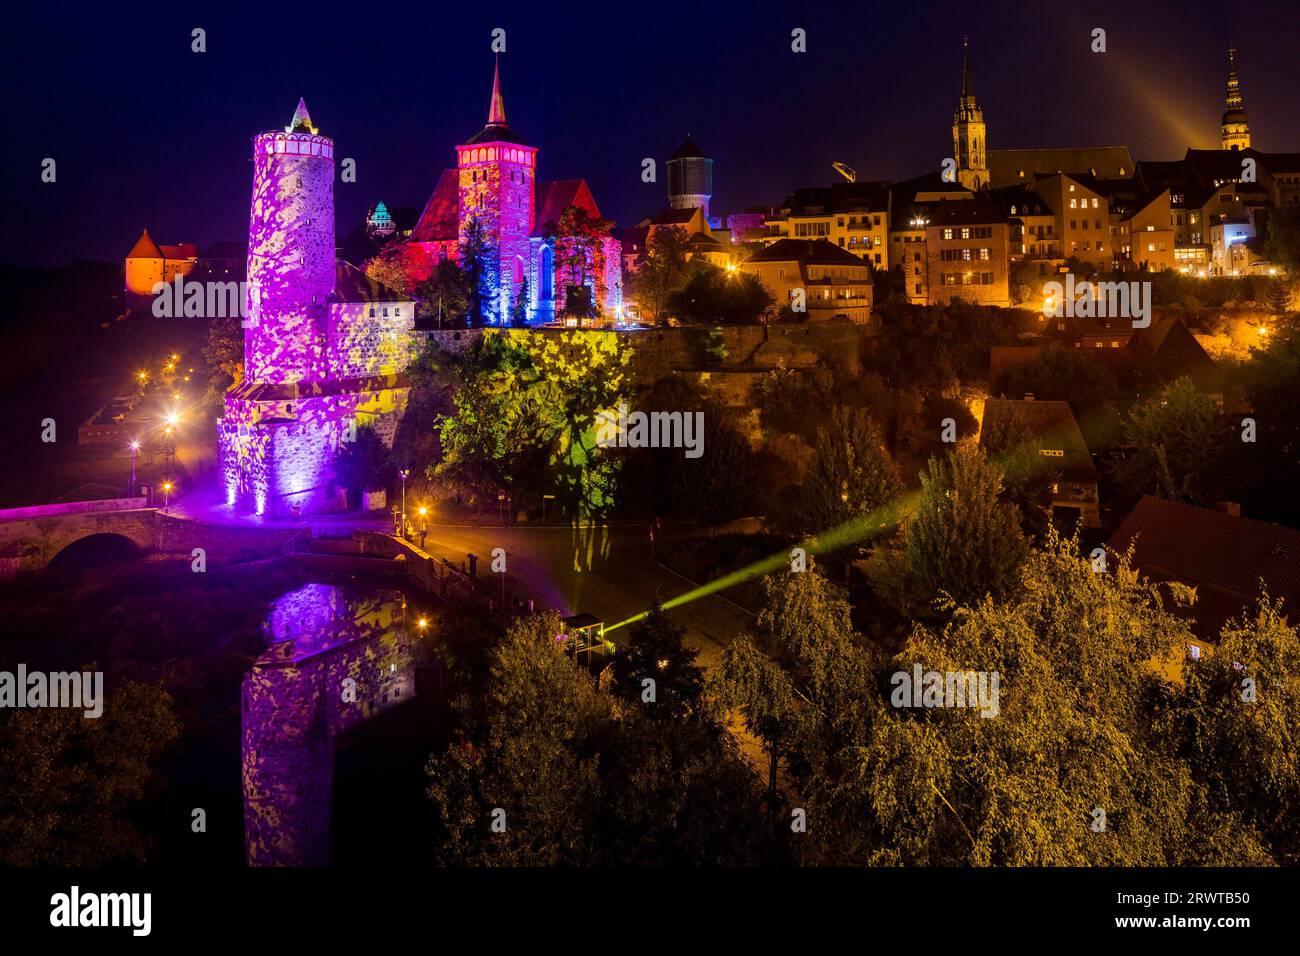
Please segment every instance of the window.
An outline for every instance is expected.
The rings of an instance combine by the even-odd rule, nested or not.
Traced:
[[[942,231],[942,239],[946,240],[950,240],[954,238],[954,230],[950,228],[944,228]]]
[[[1091,203],[1092,208],[1099,208],[1099,200],[1096,198],[1092,198]]]
[[[1071,199],[1068,206],[1072,209],[1077,208],[1077,199]]]
[[[969,228],[963,227],[960,233],[960,238],[965,239],[969,239],[971,235],[971,232]]]

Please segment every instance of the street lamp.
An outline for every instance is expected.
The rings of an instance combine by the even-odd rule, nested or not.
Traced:
[[[131,455],[131,476],[128,497],[134,497],[136,482],[136,456],[140,446],[138,440],[132,440],[129,444]]]
[[[420,546],[423,550],[427,531],[427,516],[428,510],[426,506],[422,505],[418,508],[418,514],[420,518]]]
[[[165,493],[165,501],[164,512],[168,514],[169,508],[170,494],[173,488],[173,483],[169,480],[163,482],[163,489]]]
[[[401,469],[399,473],[402,483],[402,494],[401,517],[402,529],[401,536],[406,538],[407,528],[407,523],[405,505],[406,483],[410,473],[410,469]]]

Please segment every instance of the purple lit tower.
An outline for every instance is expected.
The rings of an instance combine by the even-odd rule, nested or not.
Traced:
[[[339,505],[339,491],[333,485],[333,465],[340,444],[354,434],[356,425],[372,421],[389,442],[405,405],[408,388],[403,373],[410,359],[414,304],[406,297],[386,289],[349,264],[336,261],[333,199],[334,143],[314,126],[302,100],[284,131],[265,132],[255,137],[249,235],[244,380],[227,393],[218,435],[227,503],[240,510],[275,516],[325,510]]]

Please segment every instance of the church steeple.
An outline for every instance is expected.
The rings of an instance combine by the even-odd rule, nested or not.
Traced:
[[[970,75],[968,55],[968,37],[963,37],[963,75],[961,101],[963,107],[969,106],[974,108],[975,100]]]
[[[985,125],[982,113],[977,104],[971,80],[968,51],[968,38],[963,37],[962,91],[958,107],[954,112],[953,127],[954,158],[957,168],[958,181],[969,189],[976,190],[987,187],[989,179],[985,159]]]
[[[1250,148],[1250,133],[1237,71],[1235,46],[1229,45],[1229,69],[1225,103],[1226,109],[1223,115],[1221,125],[1222,148],[1226,150],[1245,149]]]
[[[507,126],[506,117],[500,85],[499,66],[499,57],[494,66],[494,74],[493,87],[489,111],[488,126]]]

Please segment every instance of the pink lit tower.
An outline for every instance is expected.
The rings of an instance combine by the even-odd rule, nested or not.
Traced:
[[[387,420],[387,439],[405,406],[407,390],[402,374],[409,360],[414,308],[410,300],[378,285],[348,263],[336,263],[333,198],[334,144],[315,127],[301,99],[289,127],[255,136],[248,252],[243,381],[227,392],[218,435],[227,503],[238,510],[276,516],[327,510],[339,504],[333,471],[340,443],[349,439],[360,421]]]
[[[487,125],[458,148],[459,242],[463,250],[470,222],[477,219],[485,234],[496,246],[487,285],[498,290],[498,299],[492,310],[498,323],[507,324],[510,309],[527,273],[530,252],[529,238],[534,226],[537,150],[507,126],[498,63],[495,70]]]

